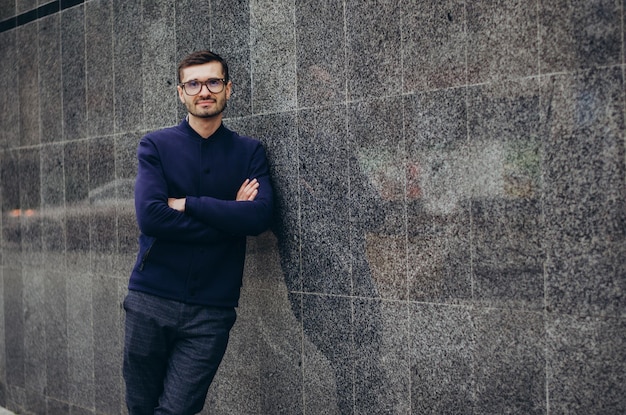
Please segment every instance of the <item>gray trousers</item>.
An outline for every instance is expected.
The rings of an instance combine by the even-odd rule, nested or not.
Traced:
[[[192,305],[170,300],[131,290],[123,302],[126,313],[123,373],[126,386],[126,401],[130,415],[191,415],[202,411],[208,390],[226,350],[230,331],[236,319],[235,309]]]

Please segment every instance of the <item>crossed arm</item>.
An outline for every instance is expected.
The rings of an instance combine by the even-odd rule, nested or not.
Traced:
[[[238,191],[236,197],[235,201],[253,201],[256,197],[258,193],[259,184],[257,179],[246,179]],[[168,198],[168,206],[180,212],[184,212],[185,210],[186,198]]]

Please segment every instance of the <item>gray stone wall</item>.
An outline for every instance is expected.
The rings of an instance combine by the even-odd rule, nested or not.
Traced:
[[[184,114],[175,94],[177,60],[192,50],[209,47],[229,60],[235,89],[224,121],[229,127],[262,140],[269,154],[279,207],[272,231],[250,240],[239,316],[226,357],[208,397],[204,414],[620,414],[626,413],[626,212],[624,2],[613,0],[420,0],[410,1],[164,0],[0,1],[0,194],[2,243],[0,253],[0,405],[24,414],[125,414],[121,374],[122,302],[135,253],[137,232],[132,204],[136,144],[144,132],[177,123]]]

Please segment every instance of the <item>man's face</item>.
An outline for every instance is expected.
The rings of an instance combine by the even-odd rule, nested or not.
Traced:
[[[231,82],[227,83],[222,91],[218,93],[211,93],[205,85],[203,85],[201,91],[194,95],[188,95],[181,86],[177,86],[180,100],[184,104],[191,115],[200,118],[209,118],[217,116],[224,110],[231,93]],[[191,66],[181,70],[181,84],[193,80],[204,82],[210,79],[220,79],[224,77],[222,66],[220,62],[211,62],[203,64]]]

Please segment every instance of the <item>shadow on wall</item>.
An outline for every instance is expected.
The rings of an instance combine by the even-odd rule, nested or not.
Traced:
[[[473,300],[469,286],[469,215],[475,216],[475,244],[502,248],[483,253],[477,275],[484,279],[505,275],[508,281],[541,275],[541,258],[540,252],[531,251],[525,261],[505,260],[512,252],[524,256],[528,241],[536,237],[537,224],[526,219],[540,217],[541,172],[539,143],[535,123],[519,126],[514,136],[490,136],[468,143],[465,130],[459,139],[432,141],[408,138],[406,154],[401,146],[390,146],[388,142],[349,142],[339,128],[324,121],[333,118],[338,107],[298,113],[299,167],[297,178],[276,178],[279,213],[273,230],[279,247],[280,262],[286,285],[285,295],[304,332],[304,376],[309,378],[307,410],[319,404],[322,412],[335,405],[339,413],[352,413],[355,404],[368,413],[391,413],[407,410],[408,401],[403,401],[397,392],[406,386],[406,377],[386,359],[389,345],[386,333],[398,331],[396,322],[385,319],[380,299],[406,300],[463,304]],[[506,97],[496,93],[486,97],[489,106],[496,106],[506,113],[519,111],[520,106],[538,109],[538,95]],[[526,306],[540,304],[543,292],[530,290],[522,301],[513,285],[502,289],[511,291],[491,300]],[[502,235],[488,215],[504,205],[517,239]],[[417,269],[408,270],[410,282],[406,282],[407,242]],[[264,336],[271,350],[287,350],[274,342],[285,335]],[[346,114],[339,114],[336,119],[343,120]],[[366,318],[356,315],[365,310]],[[299,204],[292,202],[298,194]]]

